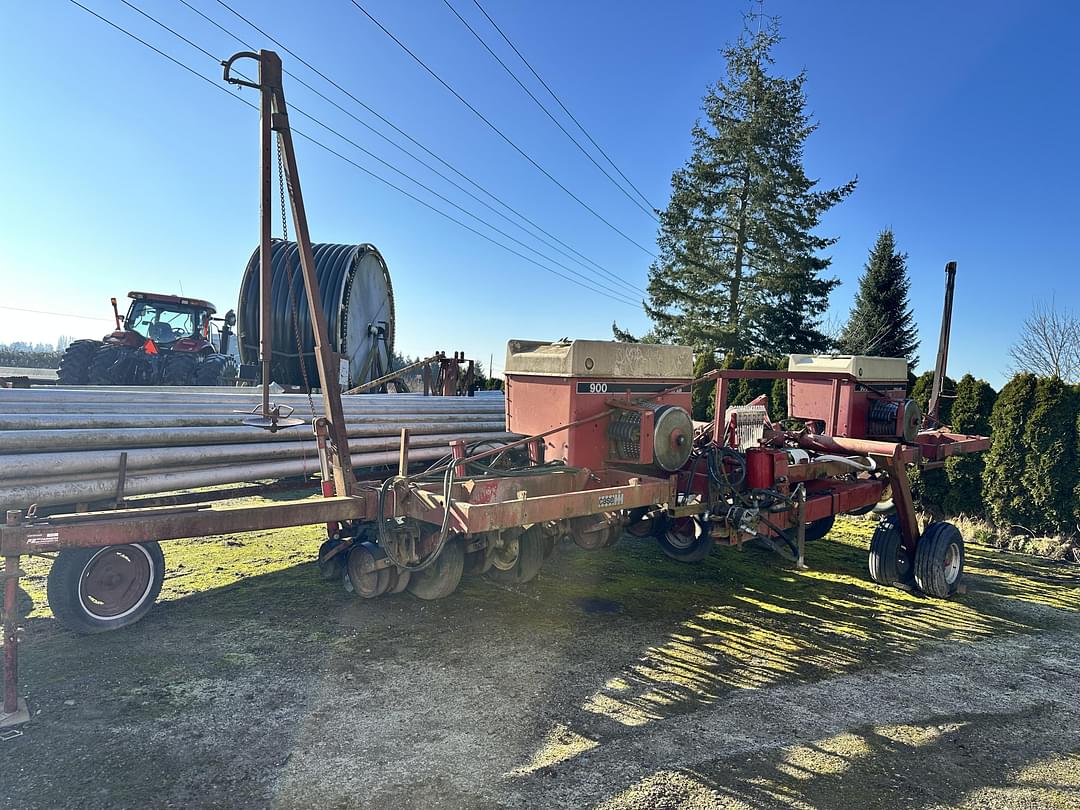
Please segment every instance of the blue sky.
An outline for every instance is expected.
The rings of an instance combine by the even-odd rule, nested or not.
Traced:
[[[828,252],[842,285],[832,296],[832,317],[845,317],[867,252],[881,227],[891,226],[909,260],[924,369],[934,360],[946,260],[959,261],[951,371],[976,373],[1000,387],[1008,367],[1007,350],[1034,298],[1056,296],[1057,303],[1080,308],[1077,290],[1080,169],[1077,162],[1080,9],[1072,2],[768,2],[765,11],[780,17],[785,39],[776,53],[778,71],[807,70],[809,107],[821,126],[807,144],[807,173],[831,185],[859,175],[857,192],[826,216],[822,232],[840,239]],[[5,4],[0,40],[1,146],[0,269],[6,282],[0,341],[95,335],[108,327],[108,297],[139,288],[203,295],[224,309],[233,305],[244,266],[257,240],[257,121],[253,111],[101,23],[65,0]],[[386,256],[395,283],[399,349],[412,355],[461,350],[500,369],[507,338],[609,338],[611,321],[640,332],[649,326],[643,312],[555,277],[471,233],[301,140],[298,155],[314,240],[375,243]],[[481,2],[625,173],[658,206],[666,202],[670,175],[689,155],[689,134],[706,87],[722,74],[721,47],[740,33],[745,2]],[[591,215],[504,143],[345,0],[302,2],[230,0],[230,4],[394,123],[562,240],[635,287],[644,287],[650,257]],[[439,0],[363,0],[365,7],[553,175],[636,242],[654,250],[655,225],[595,169],[513,83]],[[285,86],[289,101],[481,216],[510,229],[448,185],[294,82]],[[115,0],[81,0],[217,82],[221,73],[212,61]],[[241,48],[175,0],[131,0],[219,57]],[[271,46],[213,0],[188,1],[257,46]],[[469,0],[451,0],[510,64],[526,73]],[[291,121],[373,171],[392,174],[295,113]],[[286,56],[284,65],[375,126],[372,118]],[[10,308],[102,316],[100,321],[21,313]],[[431,195],[395,177],[425,200]]]

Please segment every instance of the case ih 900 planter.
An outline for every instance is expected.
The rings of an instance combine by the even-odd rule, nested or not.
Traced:
[[[835,358],[793,357],[788,371],[720,370],[693,381],[689,348],[581,341],[548,344],[513,340],[507,351],[507,428],[523,438],[491,448],[452,443],[445,463],[413,473],[403,429],[398,474],[377,482],[359,482],[352,472],[334,356],[328,344],[282,87],[280,59],[271,51],[237,54],[226,63],[225,79],[260,90],[262,137],[261,357],[265,369],[270,364],[271,148],[275,131],[282,152],[313,333],[324,415],[313,420],[321,467],[321,494],[307,501],[240,506],[212,502],[38,517],[33,509],[9,511],[0,532],[0,552],[5,558],[5,713],[17,723],[15,602],[21,556],[59,552],[49,578],[49,599],[56,617],[83,633],[115,629],[136,621],[149,610],[161,586],[164,561],[158,541],[324,523],[329,534],[319,553],[319,571],[366,598],[407,589],[424,600],[452,594],[464,572],[489,574],[499,580],[523,583],[535,577],[554,541],[566,536],[585,549],[610,547],[625,533],[655,536],[666,554],[689,563],[703,559],[716,544],[734,545],[757,539],[773,545],[803,565],[804,541],[826,533],[836,513],[893,510],[876,530],[869,551],[869,575],[880,584],[916,587],[937,598],[955,593],[963,571],[963,539],[948,522],[919,527],[906,474],[907,465],[938,466],[951,454],[984,450],[989,440],[931,428],[940,390],[937,385],[929,421],[906,396],[904,361],[859,357]],[[785,430],[772,423],[762,405],[726,408],[728,383],[738,379],[787,379],[791,415],[809,426],[804,430]],[[261,409],[248,420],[253,430],[303,429],[273,404],[264,381]],[[692,385],[715,386],[716,406],[712,423],[695,426],[689,416]],[[242,57],[258,62],[259,81],[250,83],[231,77],[231,65]],[[946,327],[938,359],[937,380],[944,379]],[[951,308],[952,264],[944,324]]]

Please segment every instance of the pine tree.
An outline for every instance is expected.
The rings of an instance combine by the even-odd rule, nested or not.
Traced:
[[[1001,391],[993,408],[990,421],[992,441],[991,447],[986,456],[986,466],[983,478],[983,497],[987,513],[993,523],[1002,528],[1027,525],[1031,520],[1033,513],[1030,497],[1021,480],[1024,472],[1027,452],[1024,440],[1025,427],[1033,404],[1037,378],[1031,374],[1024,373],[1014,376]]]
[[[944,469],[948,487],[943,504],[945,513],[949,515],[981,516],[986,513],[982,496],[982,479],[985,466],[984,454],[975,453],[953,456],[946,461]],[[956,432],[985,436],[990,435],[990,419],[996,397],[994,390],[986,381],[976,379],[967,373],[956,386],[956,398],[951,407],[951,425]]]
[[[918,362],[917,350],[919,342],[908,295],[910,287],[906,264],[907,255],[897,250],[893,231],[887,228],[881,232],[870,254],[859,283],[859,289],[847,323],[839,338],[840,349],[846,353],[905,358],[913,368]]]
[[[725,50],[726,76],[707,92],[703,104],[706,119],[692,128],[693,153],[684,167],[673,173],[671,201],[660,217],[659,257],[650,268],[646,307],[656,339],[740,355],[820,351],[829,346],[819,324],[837,280],[821,276],[831,261],[817,255],[836,240],[814,234],[824,212],[844,199],[854,189],[855,180],[833,189],[818,190],[803,168],[804,141],[817,129],[805,111],[805,73],[791,78],[770,75],[772,50],[780,40],[775,23],[753,35],[748,32]]]

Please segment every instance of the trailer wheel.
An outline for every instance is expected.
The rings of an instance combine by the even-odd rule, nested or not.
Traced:
[[[890,516],[879,523],[871,539],[869,558],[869,570],[871,578],[879,584],[886,585],[909,583],[912,576],[912,560],[903,545],[898,520],[895,516]]]
[[[461,542],[456,539],[448,540],[438,557],[431,565],[418,571],[412,571],[407,587],[412,594],[421,599],[430,600],[444,598],[454,592],[461,580],[464,566],[464,551]]]
[[[47,581],[48,602],[57,620],[67,628],[79,633],[88,634],[114,630],[137,622],[149,611],[161,590],[164,574],[164,555],[157,541],[131,544],[61,551],[52,566]]]
[[[964,559],[964,542],[961,533],[953,524],[946,522],[936,522],[930,524],[919,540],[916,549],[914,569],[916,582],[920,590],[930,596],[941,598],[947,598],[955,593],[963,573]]]
[[[706,558],[712,550],[714,541],[709,532],[703,528],[699,521],[691,517],[672,519],[666,531],[656,536],[661,548],[667,556],[677,561],[689,563],[698,562]]]
[[[505,571],[493,566],[486,574],[494,581],[507,585],[524,584],[534,579],[540,571],[545,558],[545,540],[541,529],[538,525],[534,525],[517,537],[518,551],[517,559],[512,567]]]
[[[813,521],[806,525],[805,536],[805,541],[815,541],[824,538],[832,529],[835,523],[835,514],[830,516]]]

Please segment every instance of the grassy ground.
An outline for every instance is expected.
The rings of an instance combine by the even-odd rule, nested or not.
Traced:
[[[719,550],[697,567],[670,562],[652,542],[628,539],[607,553],[561,548],[534,584],[512,589],[471,578],[449,599],[425,604],[406,594],[365,602],[319,580],[311,562],[321,538],[315,527],[165,544],[168,571],[161,602],[138,626],[103,636],[75,637],[53,622],[43,596],[47,561],[29,560],[27,589],[34,601],[22,650],[23,687],[35,716],[22,737],[0,744],[0,807],[601,807],[609,809],[669,807],[1080,807],[1080,698],[1080,566],[970,548],[968,593],[946,603],[871,584],[866,574],[867,523],[841,520],[828,540],[811,545],[808,571],[798,571],[764,550]]]

